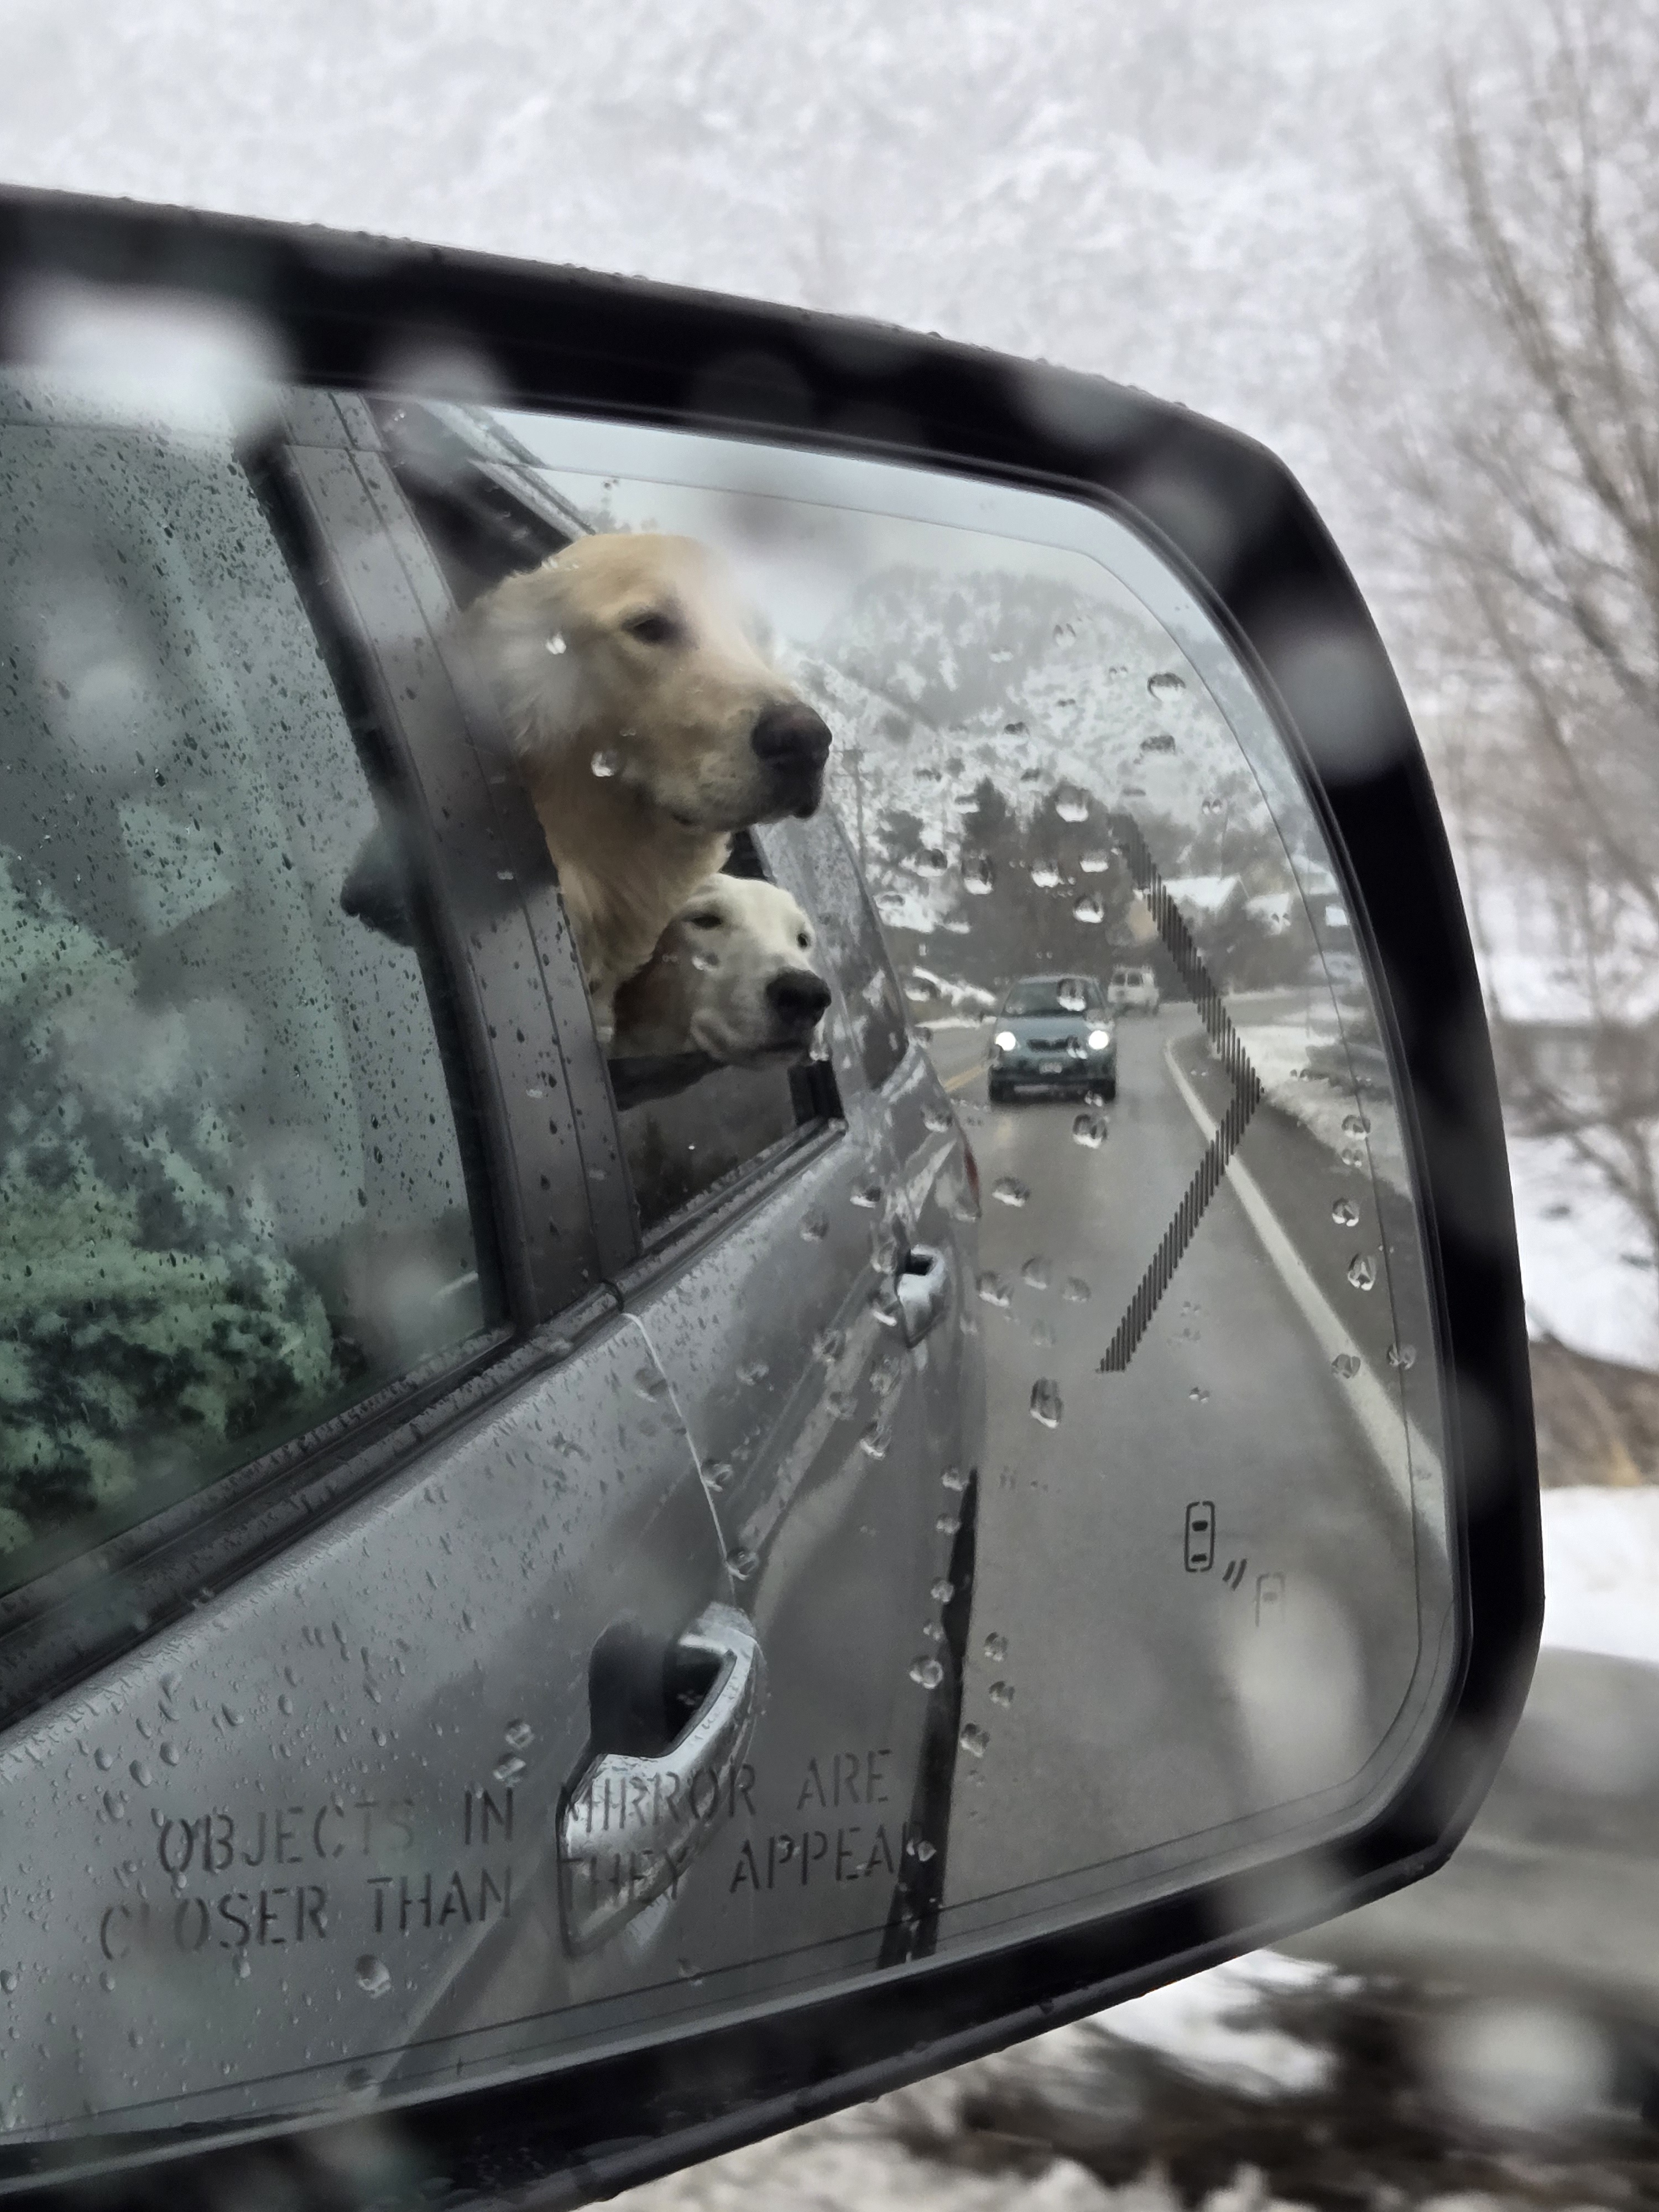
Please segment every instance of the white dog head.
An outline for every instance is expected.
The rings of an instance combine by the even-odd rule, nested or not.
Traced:
[[[616,995],[617,1031],[611,1051],[618,1059],[702,1052],[722,1064],[755,1068],[797,1063],[811,1056],[831,993],[813,963],[815,933],[808,918],[791,894],[769,883],[722,873],[708,877],[684,903],[664,933],[650,961]]]
[[[763,655],[726,565],[709,547],[685,537],[644,532],[580,537],[538,568],[507,578],[475,605],[467,619],[473,637],[504,698],[521,759],[531,778],[576,756],[618,794],[626,793],[685,829],[717,833],[816,811],[831,738],[821,718]]]

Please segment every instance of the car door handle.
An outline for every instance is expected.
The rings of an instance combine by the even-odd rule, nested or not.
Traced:
[[[561,1897],[566,1942],[574,1954],[588,1952],[657,1899],[676,1891],[691,1862],[735,1807],[742,1758],[752,1735],[765,1677],[761,1648],[750,1622],[734,1607],[713,1603],[694,1621],[675,1645],[675,1659],[687,1667],[712,1661],[715,1670],[694,1716],[666,1750],[655,1757],[608,1752],[592,1760],[567,1798],[559,1826]]]
[[[908,1248],[901,1261],[894,1281],[902,1331],[908,1346],[915,1346],[946,1312],[950,1303],[951,1272],[947,1255],[937,1248],[920,1245]]]

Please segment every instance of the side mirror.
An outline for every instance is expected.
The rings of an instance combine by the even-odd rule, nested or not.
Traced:
[[[1523,1697],[1542,1612],[1526,1349],[1501,1125],[1474,964],[1426,769],[1374,629],[1333,546],[1281,465],[1240,436],[1122,389],[897,332],[581,276],[249,224],[18,194],[0,200],[0,551],[20,586],[5,611],[0,933],[13,945],[0,1094],[18,1141],[0,1248],[13,1364],[0,1376],[0,1717],[10,1874],[0,1898],[0,2003],[15,2027],[0,2189],[158,2160],[186,2200],[217,2201],[240,2145],[361,2192],[605,2188],[983,2051],[1383,1894],[1443,1860],[1478,1806]]]

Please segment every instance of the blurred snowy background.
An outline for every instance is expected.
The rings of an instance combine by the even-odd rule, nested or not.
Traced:
[[[915,2204],[1064,2208],[1206,2199],[1212,2212],[1250,2212],[1269,2197],[1382,2209],[1431,2199],[1644,2203],[1658,2194],[1659,1921],[1613,1878],[1659,1841],[1659,9],[1647,0],[1129,0],[979,5],[973,0],[681,0],[679,6],[510,0],[1,0],[0,178],[453,242],[873,317],[1102,373],[1249,430],[1286,458],[1328,519],[1372,603],[1413,703],[1452,823],[1499,1025],[1545,1446],[1553,1647],[1602,1657],[1562,1662],[1492,1818],[1443,1877],[1472,1936],[1452,1970],[1432,1901],[1326,1943],[1324,1966],[1261,1960],[639,2195],[653,2206]],[[1516,1882],[1529,1902],[1519,1932],[1486,1907]],[[1624,1969],[1582,1967],[1608,1929]]]

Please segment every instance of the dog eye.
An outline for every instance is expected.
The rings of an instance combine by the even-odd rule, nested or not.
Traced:
[[[721,926],[722,917],[718,912],[707,912],[687,917],[690,926],[704,930],[716,928]]]
[[[808,933],[803,932],[799,934],[797,939],[798,946],[804,951],[809,950],[811,945],[811,938]]]
[[[623,626],[629,635],[643,642],[654,645],[665,645],[677,641],[681,635],[679,626],[672,617],[659,611],[647,611],[628,619]]]

